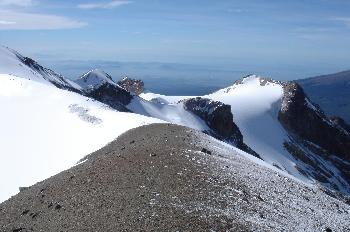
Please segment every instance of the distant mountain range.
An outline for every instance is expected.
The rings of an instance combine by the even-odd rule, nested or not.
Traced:
[[[339,116],[343,118],[348,123],[350,123],[350,70],[345,71],[333,74],[318,76],[300,80],[297,81],[303,88],[311,100],[316,103],[324,110],[327,115],[332,116]]]

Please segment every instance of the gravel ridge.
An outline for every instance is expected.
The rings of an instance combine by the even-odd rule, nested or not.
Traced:
[[[26,189],[10,199],[0,204],[0,231],[22,232],[27,231],[350,231],[350,206],[325,194],[316,188],[307,186],[266,167],[260,165],[243,156],[236,150],[209,136],[189,128],[170,124],[153,124],[130,130],[103,148],[87,156],[77,165]]]

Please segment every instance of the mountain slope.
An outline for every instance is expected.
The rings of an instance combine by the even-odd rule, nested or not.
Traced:
[[[346,120],[349,125],[350,123],[350,70],[333,74],[319,76],[300,80],[296,80],[303,88],[312,101],[320,105],[323,110],[330,116],[339,116]]]
[[[50,85],[54,84],[57,88],[71,90],[87,97],[94,99],[107,105],[116,110],[124,112],[134,112],[143,115],[156,118],[170,122],[191,127],[203,131],[211,131],[203,120],[192,113],[185,110],[181,104],[174,105],[170,104],[162,104],[155,102],[150,102],[136,96],[120,86],[114,81],[110,75],[101,70],[95,69],[84,74],[73,82],[54,72],[53,71],[43,67],[31,59],[23,56],[15,51],[1,46],[0,53],[0,73],[15,75],[19,77]],[[141,85],[136,80],[126,79],[124,81],[134,82],[133,84]]]
[[[35,107],[35,113],[28,116],[22,123],[22,128],[33,134],[22,133],[17,126],[13,131],[13,136],[7,138],[7,146],[3,146],[2,150],[9,154],[14,153],[14,159],[9,159],[3,162],[4,167],[3,172],[7,172],[14,167],[16,159],[24,153],[24,149],[29,149],[28,159],[32,156],[34,165],[28,165],[31,174],[21,182],[17,176],[12,179],[0,181],[5,186],[9,186],[0,198],[0,202],[16,192],[19,186],[26,186],[64,169],[80,158],[84,154],[100,147],[113,139],[108,135],[96,133],[90,139],[99,136],[99,140],[104,141],[104,144],[91,140],[84,151],[82,142],[71,150],[69,158],[63,162],[65,164],[54,167],[50,160],[60,159],[57,154],[62,148],[58,149],[45,159],[41,158],[48,149],[56,144],[58,140],[52,140],[48,135],[54,134],[55,139],[59,135],[63,137],[65,149],[70,149],[74,143],[68,141],[76,140],[74,136],[79,138],[80,132],[87,136],[83,129],[78,129],[71,134],[62,117],[66,117],[66,113],[76,114],[81,119],[91,123],[91,127],[99,127],[103,119],[90,114],[91,107],[96,107],[99,103],[93,101],[92,99],[106,104],[116,110],[123,112],[134,112],[141,115],[127,118],[127,114],[122,115],[115,112],[114,117],[111,121],[112,126],[108,126],[107,132],[113,131],[116,137],[120,132],[144,122],[158,122],[162,120],[190,127],[219,137],[221,133],[216,133],[206,122],[197,115],[184,108],[183,103],[171,104],[165,104],[157,102],[151,102],[134,95],[121,87],[112,80],[111,76],[101,70],[92,70],[82,76],[69,86],[63,83],[72,83],[60,75],[41,66],[29,58],[25,58],[13,50],[3,48],[0,53],[2,60],[6,60],[7,67],[0,69],[0,73],[4,72],[8,74],[2,76],[2,99],[6,106],[1,119],[6,119],[7,129],[2,131],[1,136],[6,138],[6,133],[13,125],[17,125],[20,118],[10,119],[11,114],[24,115],[23,108],[31,113],[31,107]],[[22,139],[26,135],[31,146],[27,145],[11,152],[10,148],[16,141],[16,137]],[[45,171],[37,167],[44,162],[49,162]],[[81,104],[83,98],[92,103],[92,106]],[[62,91],[58,89],[66,89],[74,91],[80,95]],[[68,116],[69,125],[74,128],[74,120],[70,121]],[[38,144],[40,140],[48,144],[44,146]],[[77,103],[73,102],[77,96],[81,98]],[[243,148],[248,150],[248,147],[240,141]],[[59,82],[50,75],[52,74],[62,82]],[[26,65],[22,60],[32,61]],[[24,162],[20,162],[19,167],[27,164]],[[64,95],[62,102],[57,102],[62,96]],[[141,116],[148,116],[154,119],[147,119]],[[34,126],[40,128],[37,130],[31,128]],[[22,75],[17,78],[14,74]],[[26,109],[21,105],[25,103]],[[54,116],[49,112],[55,112]],[[45,123],[39,123],[41,119]],[[31,124],[30,120],[36,122]],[[36,142],[31,142],[32,138]],[[10,104],[13,100],[14,104]],[[40,120],[38,115],[40,112]]]
[[[61,90],[54,86],[0,73],[0,106],[1,110],[0,119],[0,181],[1,185],[0,202],[6,199],[17,192],[19,187],[26,187],[72,166],[85,155],[102,147],[122,133],[134,127],[150,123],[160,122],[160,120],[130,113],[118,112],[101,103],[73,92]]]
[[[138,97],[134,97],[130,103],[126,107],[131,111],[143,115],[161,119],[162,120],[180,125],[187,126],[196,129],[200,131],[208,131],[209,127],[205,123],[204,121],[194,114],[190,112],[185,110],[182,103],[172,104],[160,104],[162,103],[148,101]]]
[[[284,83],[251,75],[236,82],[229,87],[203,97],[211,100],[218,101],[231,106],[233,120],[238,127],[243,136],[243,141],[265,161],[305,182],[320,185],[324,188],[339,191],[347,195],[350,195],[349,154],[344,144],[350,144],[350,138],[348,133],[321,113],[302,92],[294,92],[293,83]],[[155,101],[173,104],[178,101],[181,97],[170,97],[148,93],[139,95],[149,99],[155,96]],[[286,108],[299,110],[287,110],[286,116],[294,126],[291,129],[281,115],[282,109]],[[300,130],[296,130],[295,124],[306,122]],[[326,129],[323,133],[331,133],[327,136],[322,136],[322,128]],[[313,137],[311,133],[320,133],[320,137]],[[299,98],[286,98],[290,96],[299,96]],[[299,120],[298,114],[305,118]],[[305,124],[318,121],[309,126]],[[339,151],[339,154],[334,154],[334,151]],[[189,97],[182,97],[184,100]],[[304,114],[301,112],[309,112]]]
[[[108,135],[113,132],[115,137],[126,130],[144,123],[165,121],[189,127],[206,133],[253,155],[307,183],[318,185],[326,190],[341,192],[346,195],[350,195],[350,133],[347,125],[340,118],[328,119],[319,108],[311,102],[296,83],[285,83],[250,75],[236,82],[232,86],[202,97],[168,96],[149,93],[137,96],[118,85],[109,75],[101,70],[93,70],[83,75],[73,83],[52,71],[42,67],[30,58],[26,58],[7,48],[0,50],[0,58],[10,64],[1,70],[11,74],[11,69],[23,76],[3,75],[3,84],[0,88],[6,112],[2,116],[5,130],[1,133],[4,138],[13,125],[20,125],[25,129],[25,134],[16,126],[12,136],[8,140],[11,147],[16,141],[16,136],[24,140],[21,133],[30,141],[37,138],[51,145],[46,147],[36,141],[30,151],[35,158],[35,150],[40,157],[44,152],[56,153],[40,148],[54,146],[58,140],[56,134],[68,139],[63,142],[72,141],[76,138],[65,135],[75,127],[70,115],[74,114],[88,124],[89,132],[85,133],[84,129],[78,129],[71,134],[79,138],[79,132],[84,131],[85,136],[93,134],[89,139],[88,151],[103,146],[102,142],[96,144],[93,138],[97,137],[106,143],[112,140]],[[142,83],[135,80],[129,80],[125,88],[137,88],[138,94],[142,88]],[[104,116],[95,116],[96,112],[104,114],[105,111],[112,112],[110,119],[111,126],[105,124]],[[129,112],[125,114],[119,113],[95,101],[104,103],[115,110]],[[100,134],[90,129],[105,127],[107,132],[101,129]],[[26,114],[23,126],[17,122]],[[66,127],[65,120],[69,120],[70,130]],[[58,89],[68,89],[77,93],[63,91]],[[3,146],[10,155],[10,147]],[[18,183],[11,181],[12,189]],[[7,168],[13,168],[14,162],[10,164]],[[23,153],[26,146],[18,150]],[[48,123],[41,125],[40,120]],[[54,139],[46,136],[53,134]],[[38,134],[33,127],[38,127]],[[12,114],[19,117],[11,118]],[[131,111],[139,115],[130,114]],[[77,153],[81,157],[80,149]],[[76,103],[76,98],[81,99]],[[83,147],[82,143],[77,148]]]
[[[232,105],[232,110],[246,143],[266,161],[305,181],[319,184],[327,188],[349,195],[350,191],[349,161],[350,157],[350,134],[331,121],[307,97],[300,86],[293,82],[280,82],[255,76],[248,76],[227,89],[221,90],[209,96],[215,98]]]
[[[287,135],[280,124],[278,122],[277,116],[279,109],[279,104],[283,95],[283,87],[277,83],[269,83],[269,85],[261,86],[259,77],[253,75],[246,78],[230,87],[218,91],[207,96],[210,99],[221,101],[227,104],[231,105],[234,118],[243,135],[244,141],[260,154],[265,161],[277,166],[282,169],[297,176],[302,179],[306,179],[295,170],[295,164],[291,161],[293,160],[289,153],[281,146],[287,137]]]
[[[34,81],[51,85],[54,85],[59,88],[64,89],[68,89],[74,91],[79,91],[80,87],[73,82],[69,80],[49,69],[43,67],[31,58],[25,57],[13,50],[9,48],[0,45],[0,74],[8,74]]]
[[[275,168],[264,165],[262,161],[210,137],[189,128],[164,124],[153,124],[128,131],[106,147],[89,155],[83,163],[33,186],[0,205],[0,231],[7,231],[148,231],[348,231],[350,224],[349,220],[350,206],[328,196],[322,192],[288,177]]]
[[[113,81],[110,75],[101,70],[92,70],[78,78],[78,79],[74,82],[80,86],[84,95],[104,103],[119,111],[133,112],[142,115],[159,119],[173,123],[190,127],[202,131],[206,131],[210,130],[200,118],[190,112],[186,111],[181,104],[164,104],[157,102],[148,101],[137,96],[129,92]]]

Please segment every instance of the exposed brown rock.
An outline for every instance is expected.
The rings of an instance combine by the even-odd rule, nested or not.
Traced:
[[[125,78],[119,81],[118,82],[117,84],[131,93],[135,94],[136,95],[140,95],[144,90],[144,83],[142,80],[138,80],[126,77]]]

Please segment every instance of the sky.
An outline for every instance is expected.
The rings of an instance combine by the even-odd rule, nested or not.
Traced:
[[[41,60],[80,60],[85,61],[92,60],[178,63],[216,66],[231,70],[274,70],[274,75],[289,78],[295,70],[297,76],[340,71],[350,69],[350,1],[346,0],[221,0],[97,0],[84,1],[48,0],[0,0],[0,44],[10,47],[28,56]]]

